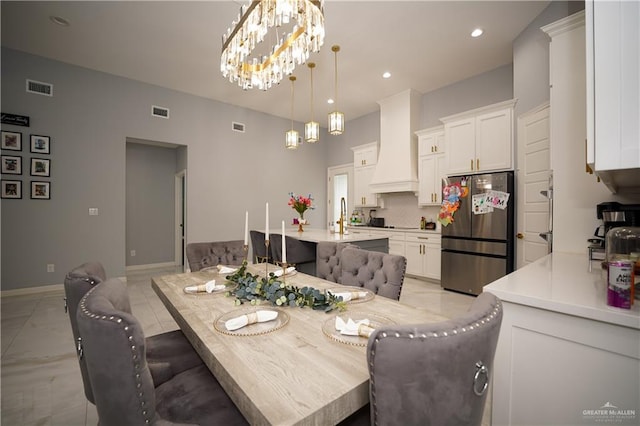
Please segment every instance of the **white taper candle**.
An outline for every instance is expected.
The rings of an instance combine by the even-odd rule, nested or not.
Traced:
[[[245,219],[244,238],[244,245],[247,246],[248,244],[248,211],[246,211],[245,214]]]
[[[282,262],[285,263],[287,262],[286,253],[286,247],[285,228],[285,222],[283,219],[282,224]]]
[[[267,201],[266,206],[266,213],[265,232],[265,240],[269,240],[269,204]]]

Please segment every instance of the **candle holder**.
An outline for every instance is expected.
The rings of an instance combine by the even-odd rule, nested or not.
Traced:
[[[243,247],[243,261],[245,261],[246,262],[248,258],[248,244],[244,244]]]
[[[268,272],[268,268],[269,260],[268,262],[269,256],[269,249],[270,243],[269,239],[265,239],[266,254],[265,269],[265,278],[268,278],[269,274]]]
[[[289,266],[291,266],[293,265],[289,263],[285,261],[286,262],[282,262],[278,261],[275,263],[280,266],[282,269],[282,273],[281,280],[284,285],[286,282],[285,278],[286,274],[286,271]]]

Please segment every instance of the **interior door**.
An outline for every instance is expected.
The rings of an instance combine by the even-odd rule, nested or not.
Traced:
[[[517,222],[516,227],[517,233],[516,256],[518,269],[544,256],[550,252],[550,245],[539,235],[551,230],[549,210],[549,198],[545,197],[540,191],[548,191],[551,172],[550,167],[550,145],[549,104],[546,103],[518,117],[518,125],[517,138],[518,142],[517,177],[518,196],[517,201]]]
[[[353,196],[354,190],[353,186],[354,178],[354,168],[352,164],[329,167],[327,175],[328,179],[327,188],[327,212],[328,228],[335,227],[340,216],[341,198],[344,197],[346,202],[346,217],[350,216],[349,208],[353,206]]]

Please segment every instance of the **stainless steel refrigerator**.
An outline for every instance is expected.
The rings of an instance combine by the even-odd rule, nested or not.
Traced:
[[[459,184],[468,188],[467,196],[459,198],[459,208],[453,215],[453,222],[442,228],[441,286],[444,288],[474,295],[481,294],[483,286],[513,271],[514,267],[514,210],[515,200],[513,171],[487,174],[464,176],[455,176],[443,179],[443,187],[452,184]],[[505,208],[488,208],[482,202],[485,196],[499,194],[504,197],[504,193],[509,194]]]

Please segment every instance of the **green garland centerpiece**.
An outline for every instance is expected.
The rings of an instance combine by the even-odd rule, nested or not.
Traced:
[[[301,288],[283,283],[271,272],[268,277],[260,277],[247,272],[247,263],[246,260],[234,274],[226,276],[228,280],[238,285],[232,290],[228,291],[226,295],[235,297],[235,304],[239,305],[247,302],[253,305],[259,304],[264,300],[268,301],[277,306],[304,307],[306,306],[316,310],[323,310],[328,313],[337,308],[342,311],[346,309],[346,304],[340,296],[335,296],[330,292],[326,292],[307,286]]]

